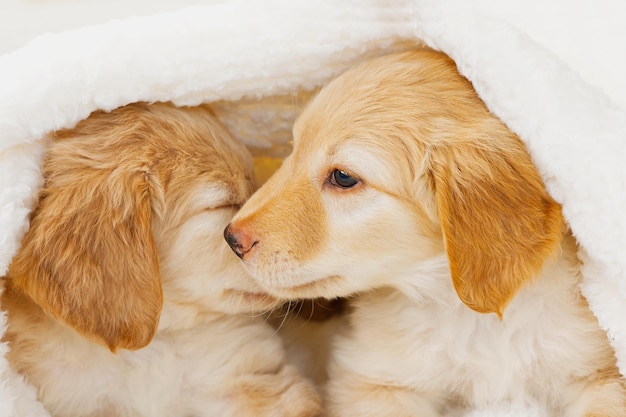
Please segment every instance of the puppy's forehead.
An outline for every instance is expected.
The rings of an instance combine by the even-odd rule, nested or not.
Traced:
[[[384,161],[406,157],[408,152],[406,148],[416,132],[416,121],[414,116],[420,99],[420,92],[413,89],[415,81],[406,74],[415,69],[409,64],[396,65],[394,70],[402,72],[405,77],[395,77],[383,70],[374,62],[358,67],[344,74],[329,84],[312,100],[294,125],[294,157],[302,156],[302,163],[309,163],[314,160],[337,158],[344,163],[370,161],[374,170],[384,168]]]
[[[330,83],[311,101],[294,126],[294,154],[321,154],[327,158],[340,154],[342,161],[354,160],[368,163],[366,169],[370,174],[379,169],[381,182],[392,183],[381,178],[384,173],[391,181],[394,174],[393,164],[397,162],[398,168],[406,167],[413,177],[424,171],[426,159],[431,153],[471,144],[490,149],[514,141],[506,135],[476,135],[478,131],[508,131],[500,121],[492,115],[473,89],[470,82],[459,73],[453,61],[442,53],[428,50],[418,50],[366,62],[348,71]]]
[[[426,141],[434,137],[430,134],[441,124],[464,117],[465,108],[463,104],[473,100],[473,90],[470,83],[458,73],[455,63],[446,55],[430,50],[417,50],[400,54],[374,59],[352,68],[328,84],[309,104],[294,126],[294,142],[309,136],[322,137],[331,136],[343,141],[350,136],[391,136],[409,132],[416,133],[416,129],[425,129],[419,140]]]

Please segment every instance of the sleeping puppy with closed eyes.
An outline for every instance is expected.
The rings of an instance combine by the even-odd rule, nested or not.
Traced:
[[[30,228],[9,268],[1,305],[8,313],[9,362],[11,366],[37,388],[40,401],[53,416],[71,417],[276,416],[303,417],[320,415],[320,400],[313,386],[288,362],[281,341],[261,313],[280,304],[278,300],[263,293],[232,254],[222,237],[222,230],[253,190],[252,160],[246,149],[233,138],[207,107],[178,108],[168,104],[128,104],[109,113],[96,112],[73,128],[50,134],[48,151],[43,165],[44,183],[32,215]]]
[[[294,150],[274,176],[247,201],[224,232],[227,240],[261,287],[276,296],[292,298],[354,296],[349,329],[335,338],[327,388],[329,416],[439,416],[483,410],[532,409],[545,416],[626,416],[626,389],[611,346],[579,290],[581,276],[576,243],[562,216],[560,205],[550,197],[522,141],[488,110],[451,59],[436,51],[423,49],[381,57],[357,66],[330,83],[312,100],[294,125]]]

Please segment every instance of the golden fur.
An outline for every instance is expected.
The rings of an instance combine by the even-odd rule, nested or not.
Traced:
[[[375,59],[348,71],[321,90],[294,124],[294,150],[274,176],[242,207],[224,233],[228,242],[260,285],[272,294],[290,298],[356,296],[348,333],[335,341],[328,392],[331,416],[441,415],[458,408],[500,407],[505,402],[535,403],[561,416],[626,415],[626,388],[616,368],[613,351],[579,291],[580,266],[559,204],[549,195],[523,143],[505,124],[491,114],[450,58],[433,50],[422,49]]]
[[[178,108],[172,105],[138,103],[109,112],[96,112],[73,128],[52,134],[43,170],[45,182],[32,215],[31,226],[9,268],[1,304],[8,312],[9,362],[38,388],[40,399],[54,416],[171,416],[173,412],[197,416],[317,416],[321,408],[315,390],[286,362],[281,343],[259,313],[277,305],[277,300],[263,294],[228,251],[221,235],[223,227],[254,190],[252,159],[243,146],[235,140],[207,107]]]

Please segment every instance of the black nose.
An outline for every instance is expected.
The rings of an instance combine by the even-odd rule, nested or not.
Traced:
[[[246,254],[249,253],[258,242],[248,233],[241,229],[239,229],[232,225],[232,223],[225,228],[224,233],[224,237],[226,241],[236,255],[242,260]]]
[[[224,230],[224,237],[226,241],[230,247],[237,256],[242,259],[243,257],[243,253],[241,250],[241,246],[238,241],[235,235],[234,235],[231,230],[232,228],[230,223]]]

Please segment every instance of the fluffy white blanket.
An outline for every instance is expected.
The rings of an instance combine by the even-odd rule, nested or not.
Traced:
[[[535,3],[482,0],[299,0],[233,1],[135,17],[41,37],[14,52],[0,56],[0,274],[4,274],[28,226],[28,215],[41,182],[40,162],[45,150],[41,137],[49,131],[72,126],[96,109],[109,110],[135,101],[172,101],[180,105],[214,101],[237,136],[247,144],[272,152],[289,138],[289,128],[300,107],[295,95],[318,87],[353,64],[370,56],[422,41],[449,54],[473,84],[490,109],[525,141],[552,195],[563,204],[564,213],[580,243],[585,265],[583,291],[615,348],[622,373],[626,373],[626,111],[626,83],[621,78],[626,68],[623,56],[626,30],[614,23],[624,20],[624,7],[616,0],[593,2],[594,10],[577,8],[569,1]],[[0,344],[0,416],[41,417],[49,415],[36,400],[35,390],[12,373],[4,357],[8,346]],[[482,410],[471,415],[531,415],[528,410]],[[6,321],[0,317],[0,334]]]

